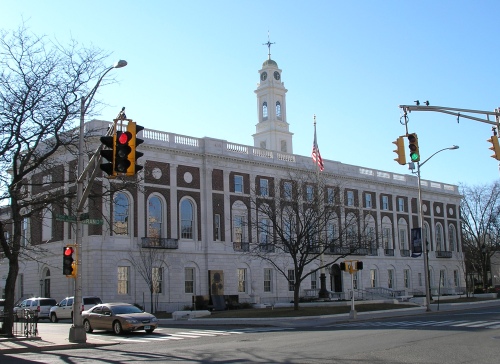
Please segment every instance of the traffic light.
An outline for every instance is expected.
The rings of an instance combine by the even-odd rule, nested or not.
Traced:
[[[106,173],[112,178],[117,177],[114,169],[115,147],[116,147],[115,142],[115,135],[111,136],[103,136],[100,138],[101,142],[104,146],[108,147],[110,149],[106,149],[99,151],[102,157],[109,161],[108,163],[104,163],[100,164],[100,169]]]
[[[117,131],[115,138],[115,148],[114,165],[114,169],[115,173],[127,173],[128,170],[131,164],[130,160],[129,160],[132,149],[129,144],[132,138],[132,134],[127,131]]]
[[[400,135],[397,140],[392,143],[396,145],[396,150],[393,151],[397,153],[398,157],[393,160],[397,161],[400,165],[405,165],[406,163],[406,159],[404,145],[404,137]]]
[[[363,270],[363,262],[361,261],[356,261],[355,263],[355,267],[354,267],[356,271],[361,270]]]
[[[63,247],[63,274],[67,277],[76,277],[76,264],[75,260],[73,256],[75,252],[75,250],[73,246],[67,245],[69,246]]]
[[[128,159],[130,164],[127,170],[127,175],[130,176],[134,175],[140,170],[144,167],[136,164],[138,158],[142,157],[145,154],[136,150],[137,146],[143,143],[145,140],[137,138],[137,133],[143,130],[145,127],[137,125],[134,121],[129,121],[127,128],[127,133],[130,133],[131,139],[128,143],[132,151],[128,155]]]
[[[498,136],[494,135],[489,139],[487,141],[491,143],[492,143],[492,145],[489,149],[493,151],[494,151],[494,153],[491,157],[496,159],[500,161],[500,147],[499,143]]]
[[[410,133],[412,134],[407,134],[407,136],[409,143],[410,154],[410,158],[412,162],[416,162],[420,161],[420,155],[418,143],[418,138],[416,133]]]

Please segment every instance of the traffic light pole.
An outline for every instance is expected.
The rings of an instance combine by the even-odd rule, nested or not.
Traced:
[[[88,169],[84,167],[84,119],[85,113],[99,86],[106,74],[115,68],[120,68],[127,65],[127,61],[121,60],[107,69],[100,77],[94,87],[86,97],[81,97],[79,135],[78,154],[77,189],[76,200],[78,204],[76,211],[75,253],[76,257],[76,265],[77,273],[75,279],[75,285],[73,309],[73,322],[69,332],[69,341],[73,343],[86,343],[86,333],[83,326],[83,322],[81,313],[82,303],[82,247],[83,225],[81,221],[81,217],[83,209],[88,193],[84,196],[84,191],[83,182]]]

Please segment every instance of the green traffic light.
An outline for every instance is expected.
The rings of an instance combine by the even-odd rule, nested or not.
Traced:
[[[418,161],[419,159],[419,157],[417,153],[411,153],[410,156],[412,161]]]

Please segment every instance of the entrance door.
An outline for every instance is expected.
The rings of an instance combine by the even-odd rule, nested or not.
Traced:
[[[330,281],[331,291],[336,292],[343,292],[342,283],[342,270],[341,272],[340,267],[338,264],[334,264],[331,266],[330,277]]]

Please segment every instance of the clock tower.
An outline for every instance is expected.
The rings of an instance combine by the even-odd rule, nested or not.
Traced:
[[[257,98],[257,105],[258,123],[256,126],[256,133],[253,135],[254,139],[254,147],[281,152],[293,155],[292,140],[293,133],[289,132],[289,125],[286,118],[286,94],[287,90],[281,80],[282,70],[278,68],[277,63],[271,59],[270,50],[271,43],[269,41],[263,45],[267,45],[269,49],[268,59],[263,63],[262,68],[259,72],[260,78],[257,89],[255,91]]]

